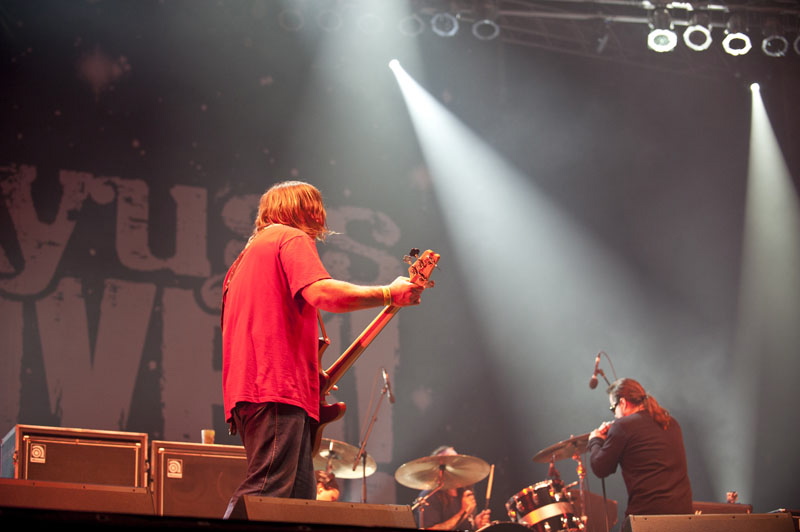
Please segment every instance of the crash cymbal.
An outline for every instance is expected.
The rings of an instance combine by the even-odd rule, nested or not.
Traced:
[[[353,466],[358,455],[359,448],[344,442],[323,438],[321,442],[319,451],[314,457],[313,461],[315,470],[329,471],[333,473],[335,477],[343,479],[350,479],[359,478],[372,475],[377,469],[375,460],[367,453],[366,456],[366,464],[364,464],[363,457],[359,459],[358,464],[354,471]]]
[[[489,464],[479,458],[466,455],[438,455],[420,458],[404,464],[397,469],[394,476],[399,483],[409,488],[422,490],[429,489],[435,489],[441,485],[442,489],[458,488],[474,484],[482,480],[489,474],[490,468]]]
[[[583,453],[587,448],[589,437],[589,433],[575,436],[552,445],[540,451],[533,457],[533,461],[546,463],[552,461],[556,461],[573,457],[574,455]]]

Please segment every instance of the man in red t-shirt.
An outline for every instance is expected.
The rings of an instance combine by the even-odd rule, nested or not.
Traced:
[[[240,434],[248,458],[246,477],[232,496],[224,517],[230,517],[239,499],[244,495],[313,499],[317,496],[312,451],[311,423],[319,421],[320,396],[318,342],[318,309],[330,312],[345,312],[387,305],[400,307],[419,304],[424,288],[401,276],[387,286],[364,286],[332,279],[320,260],[315,241],[323,241],[330,232],[326,224],[326,212],[320,191],[308,183],[289,181],[273,185],[261,198],[253,234],[223,280],[222,314],[223,398],[226,419],[233,434]]]

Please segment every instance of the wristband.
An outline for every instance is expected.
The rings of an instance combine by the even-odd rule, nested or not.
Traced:
[[[383,301],[384,306],[388,306],[392,305],[392,297],[391,292],[389,286],[382,286],[381,288],[382,290],[384,302]]]

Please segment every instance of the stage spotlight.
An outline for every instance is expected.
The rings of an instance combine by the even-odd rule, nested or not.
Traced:
[[[360,31],[369,35],[374,35],[382,32],[384,28],[384,23],[382,18],[372,13],[367,13],[358,17],[356,24]]]
[[[728,54],[736,56],[747,54],[752,49],[752,44],[749,36],[744,33],[741,18],[738,14],[734,14],[729,19],[727,25],[726,34],[722,44],[724,49]]]
[[[789,43],[787,39],[781,35],[771,35],[764,38],[762,42],[762,51],[767,55],[771,57],[781,57],[785,56],[789,48]]]
[[[709,48],[712,43],[712,38],[708,14],[700,13],[696,13],[691,17],[690,22],[683,34],[683,39],[687,47],[695,51],[703,51]]]
[[[452,37],[458,32],[459,26],[458,20],[454,15],[447,13],[436,13],[431,20],[432,31],[442,37]]]
[[[412,13],[412,15],[405,17],[399,21],[398,26],[400,33],[407,36],[414,37],[420,34],[424,31],[424,23],[418,15]]]
[[[776,19],[771,18],[766,20],[762,29],[763,38],[761,47],[764,54],[771,57],[781,57],[785,56],[789,49],[790,45],[788,39],[782,35],[779,30],[779,25]]]
[[[278,21],[281,27],[285,30],[295,32],[293,31],[298,31],[303,28],[305,21],[302,12],[292,9],[285,9],[278,14]]]
[[[651,30],[648,36],[648,47],[652,50],[658,52],[670,52],[677,46],[677,35],[674,31],[670,15],[666,8],[655,9],[650,18],[650,24]]]
[[[317,23],[320,28],[327,32],[333,32],[341,29],[343,22],[341,15],[338,12],[328,9],[319,12],[317,16]]]
[[[795,38],[794,42],[793,47],[796,54],[800,55],[800,35],[799,35]]]
[[[481,19],[472,24],[472,33],[478,40],[494,40],[500,33],[500,28],[495,22],[489,19]]]

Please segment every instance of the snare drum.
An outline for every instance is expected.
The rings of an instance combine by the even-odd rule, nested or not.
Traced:
[[[583,523],[576,515],[561,482],[547,480],[527,487],[508,499],[505,505],[510,519],[538,532],[550,532],[566,530],[583,530]]]

